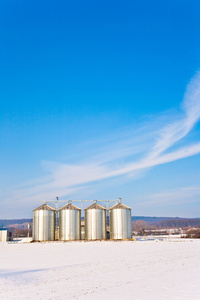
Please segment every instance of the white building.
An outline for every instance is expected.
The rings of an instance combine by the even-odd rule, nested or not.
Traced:
[[[0,228],[0,242],[5,242],[14,240],[13,239],[13,231],[9,229],[5,228]]]

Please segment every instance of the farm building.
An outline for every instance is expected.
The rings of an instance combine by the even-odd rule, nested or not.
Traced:
[[[13,231],[9,229],[5,228],[0,228],[0,242],[5,242],[14,240],[13,239]]]

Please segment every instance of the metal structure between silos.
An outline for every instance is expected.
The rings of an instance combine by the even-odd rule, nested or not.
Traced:
[[[81,238],[81,209],[77,207],[70,203],[69,203],[59,210],[59,240],[65,241],[68,240],[80,240]]]
[[[109,209],[110,223],[110,239],[131,239],[132,237],[132,233],[131,214],[131,208],[121,203],[118,203]]]
[[[55,214],[56,210],[46,204],[44,204],[34,210],[33,211],[33,241],[51,241],[55,240]]]
[[[85,239],[88,240],[97,240],[106,239],[106,209],[98,204],[96,202],[85,209]]]

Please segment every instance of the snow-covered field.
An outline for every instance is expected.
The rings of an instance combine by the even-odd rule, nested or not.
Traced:
[[[200,240],[171,239],[164,241],[138,241],[134,242],[130,241],[116,242],[112,241],[76,242],[26,243],[16,243],[10,244],[4,243],[0,243],[0,299],[104,299],[191,299],[200,299]]]

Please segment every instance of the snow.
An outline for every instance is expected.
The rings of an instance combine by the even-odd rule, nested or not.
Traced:
[[[200,265],[200,240],[172,239],[162,241],[158,240],[152,241],[126,241],[116,242],[112,241],[78,242],[16,243],[0,243],[0,299],[85,299],[89,300],[98,299],[155,299],[199,299]]]

